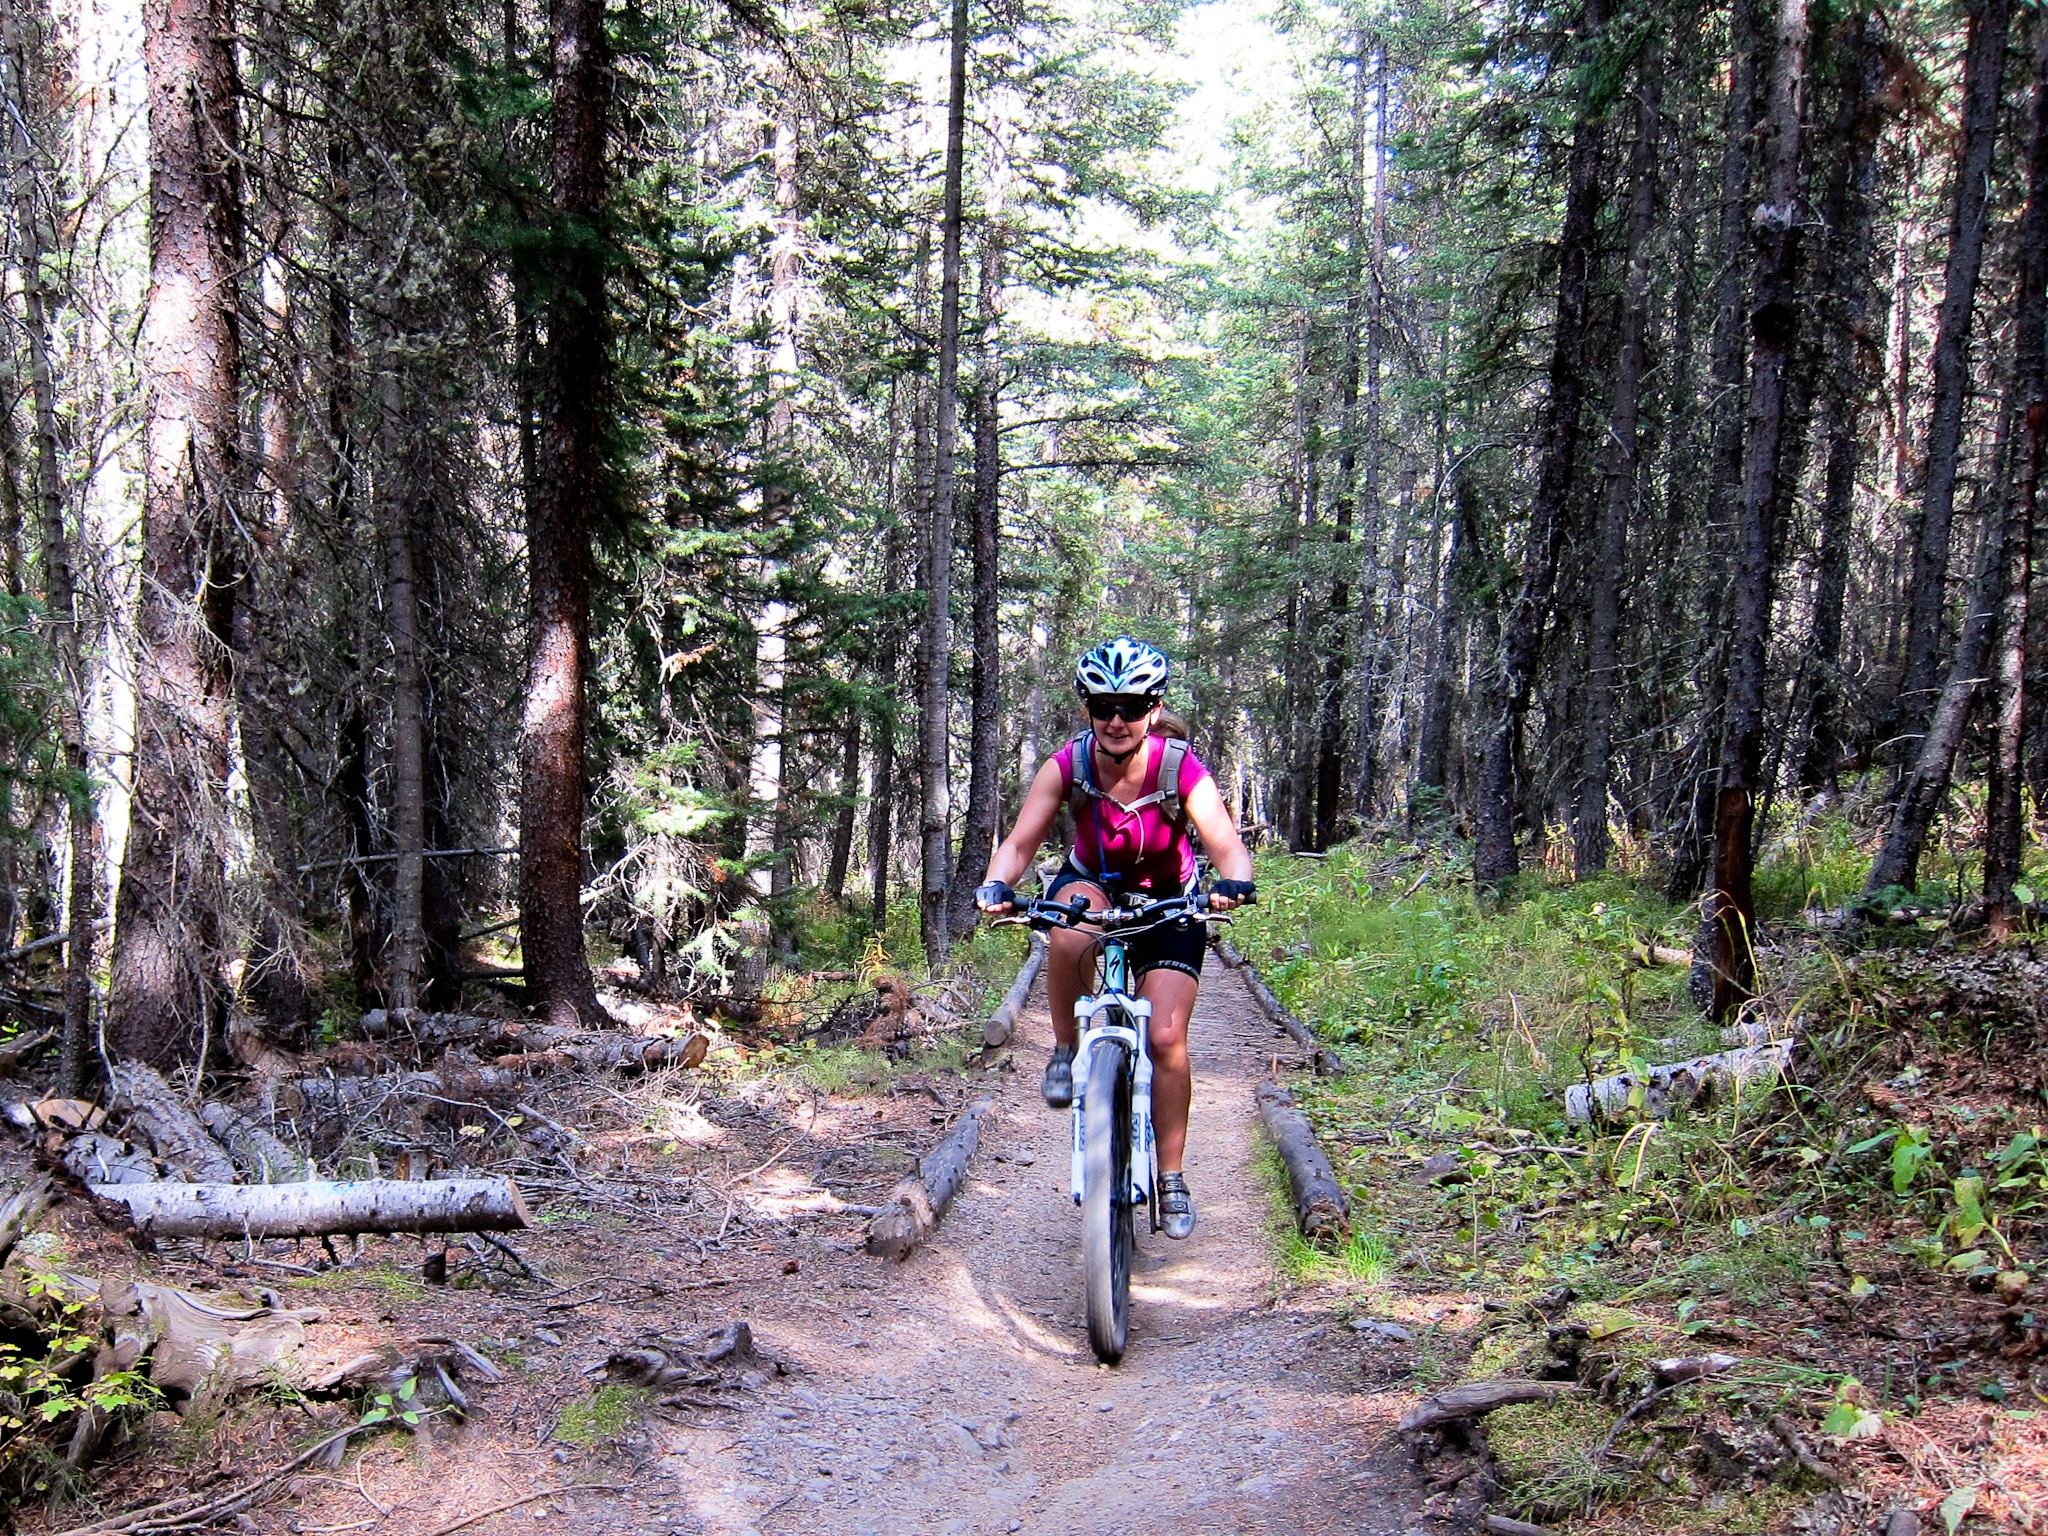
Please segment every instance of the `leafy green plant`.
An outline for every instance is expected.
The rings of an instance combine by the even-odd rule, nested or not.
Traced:
[[[29,1444],[34,1432],[87,1410],[111,1414],[153,1408],[161,1404],[161,1395],[145,1376],[133,1370],[113,1371],[95,1379],[79,1380],[91,1369],[91,1355],[98,1343],[98,1327],[87,1319],[85,1303],[68,1297],[60,1277],[50,1271],[28,1270],[25,1289],[32,1309],[45,1314],[47,1334],[39,1353],[14,1342],[0,1342],[0,1465],[9,1462]]]
[[[438,1410],[421,1407],[417,1402],[417,1378],[409,1375],[394,1392],[377,1393],[371,1397],[359,1422],[365,1426],[394,1421],[416,1428],[425,1418]]]

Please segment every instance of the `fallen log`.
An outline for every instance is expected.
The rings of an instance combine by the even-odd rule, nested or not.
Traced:
[[[162,1182],[162,1172],[155,1159],[129,1142],[95,1131],[85,1131],[64,1142],[59,1158],[65,1168],[86,1184],[133,1184]]]
[[[237,1177],[233,1161],[192,1111],[179,1102],[163,1078],[152,1068],[142,1062],[126,1061],[116,1064],[110,1072],[110,1099],[113,1109],[127,1112],[135,1127],[167,1166],[202,1184],[229,1184]]]
[[[888,1206],[871,1222],[866,1242],[867,1252],[900,1261],[931,1234],[960,1187],[979,1142],[982,1121],[994,1110],[992,1098],[974,1100],[939,1144],[921,1160],[917,1178],[903,1180],[892,1193]]]
[[[1416,1434],[1454,1422],[1468,1421],[1509,1405],[1534,1402],[1550,1402],[1560,1395],[1585,1390],[1573,1382],[1503,1379],[1463,1384],[1429,1398],[1403,1417],[1398,1427],[1402,1435]]]
[[[1646,1119],[1662,1119],[1677,1109],[1690,1107],[1704,1096],[1760,1078],[1776,1079],[1790,1073],[1795,1043],[1789,1040],[1731,1050],[1681,1062],[1652,1066],[1641,1074],[1621,1073],[1570,1086],[1564,1095],[1567,1118],[1580,1123],[1599,1117],[1616,1117],[1626,1111],[1639,1088],[1642,1093],[1641,1112]]]
[[[1275,1083],[1260,1082],[1254,1095],[1261,1122],[1276,1146],[1286,1171],[1300,1233],[1312,1242],[1340,1240],[1349,1230],[1348,1201],[1304,1114],[1295,1106],[1290,1093]]]
[[[509,1112],[526,1090],[526,1078],[506,1069],[449,1061],[439,1070],[387,1074],[370,1077],[305,1077],[277,1083],[271,1093],[276,1112],[317,1122],[319,1130],[330,1130],[345,1122],[375,1118],[396,1107],[416,1112],[424,1119],[457,1124],[489,1111]]]
[[[1008,1044],[1013,1036],[1016,1022],[1043,967],[1047,951],[1046,942],[1042,934],[1032,932],[1027,955],[1006,995],[984,1024],[984,1039],[986,1047],[993,1049]]]
[[[202,1106],[201,1119],[213,1135],[227,1148],[235,1163],[249,1181],[258,1184],[301,1182],[313,1176],[313,1168],[306,1158],[253,1119],[227,1104],[215,1102]]]
[[[514,1231],[530,1226],[530,1216],[515,1184],[503,1178],[411,1181],[387,1180],[321,1181],[266,1185],[202,1184],[96,1184],[89,1187],[96,1198],[125,1206],[136,1229],[156,1237],[265,1238],[369,1233]]]
[[[1217,946],[1219,955],[1227,965],[1240,972],[1257,1002],[1270,1019],[1309,1053],[1313,1069],[1318,1075],[1339,1076],[1344,1070],[1342,1059],[1336,1051],[1319,1040],[1309,1028],[1277,998],[1248,960],[1225,941],[1219,940]]]

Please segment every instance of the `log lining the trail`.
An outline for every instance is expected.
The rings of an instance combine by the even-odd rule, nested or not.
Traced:
[[[892,1194],[890,1204],[871,1222],[866,1244],[868,1253],[901,1261],[933,1231],[963,1183],[969,1165],[978,1147],[982,1121],[994,1110],[993,1098],[982,1098],[972,1102],[940,1143],[922,1159],[917,1178],[903,1180]]]
[[[267,1185],[158,1183],[89,1185],[94,1198],[126,1207],[136,1229],[157,1237],[264,1238],[400,1232],[489,1232],[521,1230],[531,1221],[516,1185],[503,1177],[417,1181],[384,1180],[322,1181]]]
[[[1046,942],[1042,934],[1034,932],[1030,935],[1029,951],[1006,995],[984,1024],[984,1039],[987,1047],[993,1049],[1008,1044],[1013,1036],[1016,1022],[1043,967],[1047,952]]]
[[[1319,1040],[1309,1028],[1277,998],[1247,959],[1225,940],[1219,939],[1216,946],[1218,954],[1226,965],[1240,972],[1253,995],[1269,1018],[1309,1053],[1313,1069],[1318,1075],[1335,1076],[1344,1072],[1343,1060],[1336,1051]]]
[[[1305,1115],[1295,1106],[1290,1092],[1276,1084],[1263,1082],[1256,1087],[1255,1100],[1260,1119],[1283,1161],[1294,1203],[1297,1226],[1304,1237],[1313,1242],[1340,1240],[1349,1230],[1348,1200]]]

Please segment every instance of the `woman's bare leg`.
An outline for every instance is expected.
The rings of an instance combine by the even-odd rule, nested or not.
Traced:
[[[1152,1112],[1161,1173],[1180,1171],[1183,1165],[1192,1092],[1192,1075],[1187,1043],[1188,1025],[1199,988],[1198,980],[1182,971],[1160,968],[1146,972],[1137,991],[1154,1005],[1147,1042],[1153,1063]]]
[[[1073,1013],[1078,999],[1090,991],[1095,983],[1099,946],[1092,935],[1074,930],[1053,929],[1047,933],[1048,947],[1046,978],[1049,1005],[1057,1043],[1071,1050],[1077,1043],[1078,1032]],[[1059,899],[1070,902],[1077,894],[1088,898],[1090,909],[1101,909],[1109,905],[1103,891],[1091,884],[1079,882],[1063,887]]]

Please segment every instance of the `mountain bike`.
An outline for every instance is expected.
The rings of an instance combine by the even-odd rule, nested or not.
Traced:
[[[1151,1117],[1152,1068],[1148,1040],[1152,1003],[1132,994],[1125,941],[1161,925],[1222,920],[1207,911],[1207,895],[1195,894],[1089,910],[1085,896],[1065,903],[1036,899],[1019,900],[1019,916],[996,920],[1044,928],[1093,929],[1104,956],[1100,991],[1080,999],[1074,1012],[1080,1032],[1073,1065],[1076,1091],[1072,1109],[1071,1189],[1082,1214],[1087,1326],[1093,1351],[1103,1363],[1117,1364],[1126,1349],[1130,1316],[1129,1288],[1137,1209],[1146,1209],[1152,1233],[1160,1231],[1156,1148]]]

